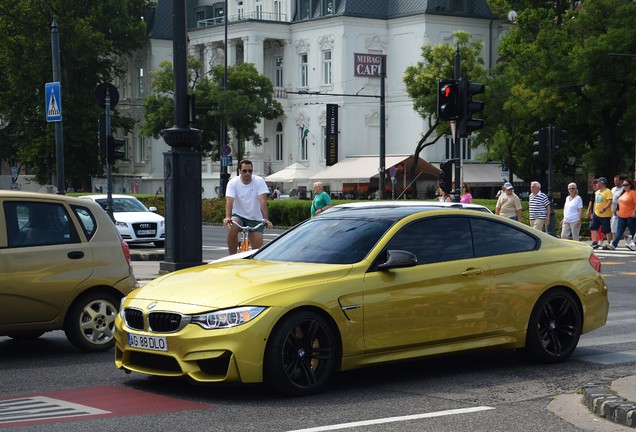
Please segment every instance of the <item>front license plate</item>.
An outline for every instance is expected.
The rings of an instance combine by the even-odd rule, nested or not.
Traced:
[[[154,230],[138,230],[137,233],[139,235],[153,235],[157,232]]]
[[[168,351],[167,341],[165,337],[148,336],[132,334],[128,334],[128,346],[146,350],[163,351]]]

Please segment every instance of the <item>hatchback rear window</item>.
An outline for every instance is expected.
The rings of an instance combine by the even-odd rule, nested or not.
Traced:
[[[84,207],[76,206],[71,206],[76,215],[88,240],[92,238],[95,233],[97,229],[97,224],[95,219],[93,215],[88,208]]]

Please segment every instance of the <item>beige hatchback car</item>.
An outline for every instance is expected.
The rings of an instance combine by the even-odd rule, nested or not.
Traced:
[[[8,336],[15,339],[34,339],[48,331],[63,329],[69,341],[78,348],[87,351],[103,351],[114,347],[113,330],[121,299],[135,288],[137,284],[132,271],[128,246],[122,239],[113,223],[99,205],[91,201],[59,195],[0,190],[0,311],[0,336]]]

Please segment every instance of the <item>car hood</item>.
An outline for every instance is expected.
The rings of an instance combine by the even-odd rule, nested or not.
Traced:
[[[135,222],[156,222],[158,223],[164,220],[164,217],[155,213],[151,212],[114,212],[114,216],[117,221],[128,222],[134,223]]]
[[[180,310],[184,313],[195,313],[199,308],[214,309],[250,304],[268,306],[258,301],[269,295],[294,288],[338,279],[347,275],[352,270],[352,265],[343,265],[277,262],[239,259],[195,267],[168,274],[153,281],[129,295],[129,299],[144,300],[164,303],[190,305]]]

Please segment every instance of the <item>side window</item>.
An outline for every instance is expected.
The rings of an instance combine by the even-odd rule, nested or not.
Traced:
[[[470,227],[467,217],[441,217],[439,218],[429,218],[413,222],[398,232],[388,244],[387,249],[399,249],[409,251],[417,256],[418,264],[423,264],[473,258],[473,248]]]
[[[9,247],[37,246],[75,243],[80,241],[72,223],[64,205],[57,203],[28,202],[5,202],[4,208],[8,223],[7,231]]]
[[[90,210],[84,207],[77,206],[73,206],[72,208],[78,219],[87,238],[90,240],[97,230],[97,226],[96,221],[93,215]]]
[[[471,222],[475,246],[475,256],[481,257],[529,251],[537,249],[539,245],[538,239],[531,235],[506,224],[484,219],[476,218],[472,218]]]

